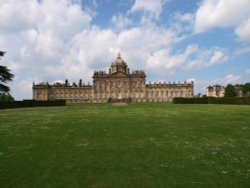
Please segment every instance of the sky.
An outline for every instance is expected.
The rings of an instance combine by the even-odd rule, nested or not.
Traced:
[[[15,75],[14,81],[9,83],[11,94],[18,100],[32,98],[32,82],[38,83],[45,80],[50,83],[67,79],[71,82],[77,82],[80,78],[86,83],[92,83],[92,77],[95,70],[107,70],[116,57],[118,52],[121,52],[122,57],[127,63],[131,70],[145,70],[147,77],[147,82],[169,81],[174,82],[194,81],[194,93],[205,93],[206,86],[216,84],[226,85],[230,83],[235,84],[250,82],[250,0],[135,0],[10,0],[0,0],[0,50],[8,52],[0,59],[0,64],[7,66]]]

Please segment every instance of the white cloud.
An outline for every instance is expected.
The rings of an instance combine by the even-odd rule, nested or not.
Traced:
[[[209,80],[201,80],[193,78],[192,79],[188,79],[189,82],[192,81],[194,82],[195,88],[195,92],[196,94],[199,93],[205,94],[206,90],[205,90],[208,85],[214,85],[218,84],[224,86],[226,86],[228,84],[240,84],[245,83],[247,82],[245,77],[239,75],[229,74],[224,76],[223,77],[208,81]]]
[[[240,40],[244,42],[246,42],[250,43],[250,17],[249,19],[244,21],[236,28],[235,32],[239,39]]]
[[[203,0],[199,8],[196,13],[195,20],[195,32],[198,33],[203,32],[215,27],[222,27],[220,28],[229,27],[233,27],[237,26],[243,21],[249,18],[250,14],[250,1],[248,0],[236,0],[238,1],[232,0]]]
[[[1,62],[10,68],[17,78],[11,86],[13,94],[17,98],[26,98],[30,97],[32,92],[30,86],[33,81],[46,80],[50,82],[57,80],[63,80],[67,78],[71,81],[77,81],[81,78],[86,82],[92,81],[91,78],[94,70],[103,69],[107,70],[110,65],[111,61],[115,58],[117,51],[121,51],[124,59],[128,62],[131,69],[144,69],[148,58],[153,53],[163,48],[168,48],[180,40],[176,33],[167,28],[163,28],[155,26],[141,26],[128,28],[124,27],[131,22],[125,18],[123,28],[117,32],[111,29],[103,29],[91,24],[92,15],[82,9],[79,5],[66,0],[54,1],[56,0],[45,0],[40,3],[31,0],[19,2],[12,0],[3,2],[0,8],[0,15],[6,19],[6,24],[1,18],[0,25],[0,48],[8,52]],[[23,84],[27,84],[30,88],[25,88],[22,92],[18,92]],[[118,15],[113,21],[118,21],[123,17]],[[13,23],[14,16],[22,15]],[[25,7],[25,14],[23,13],[21,7]],[[7,12],[1,7],[8,7]],[[21,27],[16,27],[17,24],[25,25]]]
[[[29,0],[29,1],[24,2],[12,0],[6,1],[1,0],[0,13],[0,18],[1,16],[0,23],[0,31],[3,32],[7,33],[18,32],[24,30],[33,26],[36,20],[40,19],[39,14],[41,13],[39,9],[37,9],[37,2]],[[33,16],[30,16],[26,13],[31,13],[29,14]]]
[[[16,78],[14,81],[9,84],[9,85],[11,89],[11,94],[15,99],[16,100],[31,99],[32,97],[32,88],[33,78],[28,78],[24,80],[22,79]]]
[[[14,93],[19,97],[31,92],[31,89],[27,90],[26,85],[22,85],[26,92],[17,92],[20,90],[22,84],[32,83],[32,81],[46,79],[50,80],[60,79],[60,78],[64,79],[65,75],[63,70],[64,64],[71,64],[71,62],[65,62],[64,60],[68,55],[77,56],[77,54],[69,53],[71,48],[71,41],[76,35],[84,30],[89,29],[92,17],[87,13],[81,10],[79,4],[73,4],[69,1],[65,0],[55,1],[57,0],[44,0],[40,2],[31,0],[23,1],[17,1],[11,0],[9,1],[1,1],[0,12],[0,48],[7,52],[6,56],[0,61],[9,67],[16,76],[17,78],[11,86]]]
[[[241,78],[241,76],[238,76],[231,74],[227,75],[226,75],[224,79],[225,83],[228,83],[226,84],[231,83],[237,83]]]
[[[114,16],[111,21],[117,26],[118,31],[113,31],[116,29],[104,29],[92,24],[93,14],[81,9],[80,5],[76,3],[71,3],[67,0],[44,0],[40,3],[31,0],[23,1],[3,1],[1,5],[0,10],[0,17],[5,19],[0,19],[0,49],[8,52],[1,62],[9,67],[17,77],[15,81],[11,84],[12,91],[17,99],[30,98],[32,93],[31,86],[33,81],[45,80],[51,81],[68,79],[72,82],[77,82],[80,78],[86,82],[92,81],[92,75],[94,70],[107,70],[111,62],[115,57],[117,52],[121,51],[123,57],[128,63],[131,70],[136,69],[144,69],[148,75],[157,74],[157,79],[167,79],[174,74],[175,70],[185,69],[190,70],[208,67],[226,61],[228,57],[227,50],[217,47],[207,49],[203,49],[197,44],[188,45],[182,52],[174,53],[173,46],[184,38],[171,28],[161,27],[153,24],[149,25],[140,24],[135,26],[128,17],[118,14]],[[146,16],[153,16],[156,20],[161,13],[162,7],[166,1],[151,1],[147,4],[143,1],[136,0],[130,12],[143,11]],[[180,14],[175,17],[183,23],[191,23],[193,16],[192,14]],[[21,15],[15,20],[16,15]]]
[[[200,69],[202,68],[211,66],[225,62],[229,57],[227,54],[227,50],[222,48],[216,47],[208,49],[199,49],[195,55],[195,58],[188,60],[186,67],[186,69],[190,70],[195,69]]]
[[[197,78],[191,78],[187,80],[187,82],[191,82],[192,80],[194,83],[194,87],[195,85],[194,90],[194,94],[197,95],[198,93],[205,94],[206,91],[205,90],[206,86],[210,84],[208,81],[196,79]]]
[[[156,19],[158,19],[162,11],[162,9],[166,1],[167,0],[135,0],[135,2],[133,6],[132,7],[129,12],[133,13],[136,12],[141,11],[147,14],[149,14],[147,15]]]
[[[228,58],[227,52],[226,49],[221,48],[217,47],[208,49],[202,49],[196,44],[191,44],[193,45],[188,45],[183,53],[175,54],[174,55],[171,49],[172,48],[164,48],[154,52],[146,59],[147,64],[146,67],[147,70],[150,70],[166,77],[166,72],[170,74],[170,77],[177,70],[185,70],[187,71],[200,69],[219,64],[225,62]]]
[[[215,51],[214,51],[211,58],[209,62],[210,65],[217,64],[218,64],[227,60],[228,58],[228,56],[226,54],[226,50],[224,49],[219,49]]]
[[[174,16],[176,20],[179,20],[181,22],[192,22],[194,18],[194,15],[190,13],[183,13],[185,14],[176,13]]]
[[[228,84],[242,84],[248,82],[248,79],[247,81],[246,77],[239,75],[230,74],[223,76],[223,77],[212,80],[201,80],[194,78],[189,79],[187,80],[188,82],[193,81],[195,86],[195,90],[194,92],[195,94],[200,93],[205,94],[206,92],[206,87],[209,85],[214,85],[218,84],[224,86],[226,86]]]
[[[244,47],[246,48],[243,48],[236,50],[237,51],[233,54],[237,55],[241,55],[250,53],[250,47]]]
[[[118,15],[113,15],[111,20],[114,27],[117,27],[119,29],[123,29],[132,25],[133,25],[133,22],[127,17],[121,14],[116,14]]]
[[[190,13],[185,13],[175,12],[170,18],[170,27],[178,33],[184,35],[181,37],[186,38],[188,36],[192,36],[190,35],[193,31],[194,19],[194,14]]]
[[[210,85],[215,84],[217,84],[225,86],[228,84],[238,84],[243,83],[244,78],[243,77],[243,76],[231,74],[227,74],[229,75],[225,75],[224,77],[215,79],[216,80],[211,81]]]
[[[177,54],[175,55],[171,54],[171,53],[170,49],[166,49],[160,50],[155,52],[148,58],[147,65],[149,68],[154,68],[159,67],[160,69],[164,68],[168,70],[172,70],[173,69],[181,66],[186,62],[190,55],[197,52],[198,50],[198,46],[194,44],[195,45],[189,45],[186,49],[184,53]]]

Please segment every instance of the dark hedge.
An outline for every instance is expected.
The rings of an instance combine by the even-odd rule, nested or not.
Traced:
[[[23,101],[4,102],[0,102],[0,109],[14,108],[18,108],[33,107],[42,107],[59,106],[65,106],[66,104],[65,100],[46,101],[27,100],[23,100]]]
[[[176,104],[208,104],[208,99],[206,98],[181,98],[177,97],[179,98],[173,98],[173,103]]]
[[[224,97],[220,98],[210,97],[206,97],[202,98],[174,98],[173,101],[174,104],[232,104],[245,105],[249,105],[250,103],[250,97]]]

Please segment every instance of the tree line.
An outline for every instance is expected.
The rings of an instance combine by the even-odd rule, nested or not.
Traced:
[[[14,79],[14,74],[12,74],[10,70],[5,66],[0,65],[0,101],[14,101],[14,99],[9,93],[10,89],[6,84]],[[4,56],[5,52],[4,51],[0,51],[0,58]]]
[[[250,83],[246,83],[242,85],[237,85],[239,86],[235,85],[229,84],[225,87],[225,97],[236,97],[241,95],[243,96],[250,96]],[[241,91],[241,94],[240,93]]]

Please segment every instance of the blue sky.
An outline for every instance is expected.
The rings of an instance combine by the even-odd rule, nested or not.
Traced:
[[[0,49],[7,52],[6,56],[2,59],[0,63],[9,67],[16,76],[15,80],[11,84],[11,94],[17,99],[26,99],[32,97],[32,83],[46,80],[50,82],[61,81],[68,79],[72,82],[76,82],[80,79],[92,83],[92,75],[94,70],[107,70],[111,63],[116,57],[117,51],[121,52],[123,58],[132,70],[138,69],[145,70],[147,77],[147,82],[162,81],[195,81],[195,93],[205,93],[205,86],[213,84],[244,83],[250,81],[250,0],[244,0],[155,0],[38,0],[26,0],[22,1],[14,0],[0,0]]]

